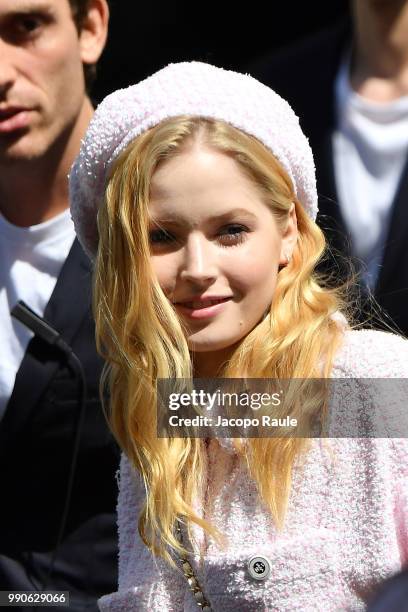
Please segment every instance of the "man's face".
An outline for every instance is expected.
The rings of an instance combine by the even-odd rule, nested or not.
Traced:
[[[81,42],[83,34],[78,35],[68,0],[0,0],[0,166],[22,161],[34,160],[43,156],[57,140],[73,127],[85,100],[82,47]]]

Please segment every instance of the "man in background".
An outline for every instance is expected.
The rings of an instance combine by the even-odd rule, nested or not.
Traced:
[[[114,476],[118,463],[118,451],[107,429],[98,397],[98,387],[102,363],[95,350],[93,324],[90,309],[90,271],[87,259],[76,240],[68,209],[68,174],[94,110],[86,90],[106,41],[109,9],[105,0],[0,0],[0,491],[0,590],[33,590],[52,589],[70,591],[70,610],[97,610],[96,597],[116,589],[116,552],[115,503],[117,490]],[[10,310],[22,299],[58,331],[79,358],[84,371],[88,390],[83,423],[81,427],[81,376],[71,365],[64,354],[10,317]],[[78,453],[74,448],[75,440],[79,437]]]
[[[294,108],[313,149],[317,170],[317,185],[320,196],[318,221],[334,247],[347,256],[353,256],[360,274],[362,297],[373,294],[383,310],[378,318],[375,313],[372,322],[376,328],[395,323],[404,334],[408,334],[408,77],[408,0],[351,0],[352,21],[334,27],[262,60],[250,69],[251,73],[278,91]],[[330,261],[334,274],[343,268],[340,257]],[[361,320],[367,319],[367,312],[361,312]]]

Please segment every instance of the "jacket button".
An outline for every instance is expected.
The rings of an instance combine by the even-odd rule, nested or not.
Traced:
[[[271,563],[266,557],[262,556],[253,556],[249,561],[247,566],[249,574],[253,579],[260,580],[266,580],[270,574],[271,570]]]

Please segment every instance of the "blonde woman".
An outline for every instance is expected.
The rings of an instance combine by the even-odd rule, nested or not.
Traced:
[[[379,583],[404,565],[408,558],[407,443],[403,438],[346,437],[340,421],[349,419],[348,436],[360,431],[360,422],[381,420],[383,436],[395,435],[395,416],[406,398],[400,384],[385,403],[367,379],[408,377],[408,345],[402,338],[380,332],[350,330],[336,291],[325,289],[314,270],[325,249],[324,237],[316,225],[317,199],[312,153],[292,109],[278,95],[248,76],[193,62],[170,65],[141,83],[108,96],[96,112],[70,177],[72,212],[80,240],[95,263],[94,302],[99,348],[107,360],[110,389],[109,423],[123,449],[118,510],[120,546],[118,592],[100,599],[101,610],[247,611],[274,610],[362,610]],[[288,436],[238,440],[156,437],[157,379],[226,378],[298,379],[335,378],[363,381],[349,398],[334,396],[327,408],[327,396],[317,393],[312,404],[294,405],[293,414],[302,417],[302,410],[323,421],[326,413],[340,415],[331,432],[344,435],[326,440]]]

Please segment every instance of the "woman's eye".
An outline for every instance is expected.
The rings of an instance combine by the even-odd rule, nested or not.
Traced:
[[[158,229],[150,231],[149,235],[150,243],[153,244],[163,244],[168,243],[174,240],[174,238],[171,234],[166,231],[162,229]]]
[[[221,229],[218,235],[220,241],[224,244],[238,244],[244,240],[248,231],[248,228],[242,225],[236,224],[231,224]]]

